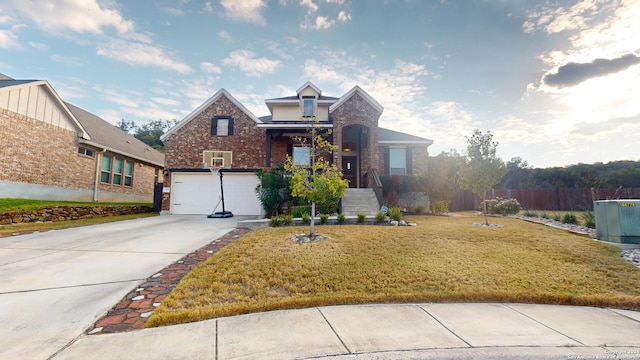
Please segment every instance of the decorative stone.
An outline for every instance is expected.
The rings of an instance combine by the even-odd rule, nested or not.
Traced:
[[[138,301],[144,299],[145,297],[144,295],[141,295],[137,296],[131,299],[134,301]]]
[[[153,312],[151,310],[150,312],[146,312],[141,314],[140,317],[144,318],[148,318]]]
[[[391,221],[390,224],[392,226],[398,226],[399,224],[399,222],[394,220],[395,221]]]
[[[154,274],[151,278],[156,278],[162,275],[162,273],[156,273],[158,274]]]
[[[95,328],[88,333],[90,335],[98,333],[102,331],[103,329],[103,327],[99,327]]]

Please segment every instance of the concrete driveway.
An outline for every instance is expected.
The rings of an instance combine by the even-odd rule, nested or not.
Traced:
[[[235,228],[240,218],[209,219],[202,215],[187,216],[174,215],[140,219],[9,237],[0,238],[0,325],[0,359],[47,359],[64,348],[138,284],[150,275]]]

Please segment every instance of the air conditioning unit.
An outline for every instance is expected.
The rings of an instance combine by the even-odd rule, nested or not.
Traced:
[[[634,199],[626,200],[609,200],[595,201],[594,206],[597,236],[598,240],[626,244],[640,244],[640,200]]]

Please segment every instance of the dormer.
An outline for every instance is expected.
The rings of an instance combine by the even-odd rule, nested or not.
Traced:
[[[318,100],[321,95],[321,90],[314,85],[310,82],[305,82],[297,91],[298,96],[303,119],[308,119],[314,117],[318,115]]]
[[[272,99],[267,99],[265,102],[271,113],[273,122],[293,122],[310,121],[314,116],[317,121],[324,122],[329,122],[329,107],[339,98],[323,96],[321,90],[311,82],[308,81],[296,91],[296,95],[292,96]]]

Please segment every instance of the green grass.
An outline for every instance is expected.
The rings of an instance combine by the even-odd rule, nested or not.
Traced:
[[[8,198],[0,198],[0,213],[13,212],[20,212],[36,210],[43,208],[65,206],[120,206],[124,205],[133,206],[148,206],[152,207],[153,203],[118,203],[96,202],[79,202],[61,201],[39,200]]]
[[[260,311],[340,304],[424,302],[512,302],[604,306],[640,310],[640,270],[621,259],[617,248],[559,230],[515,219],[497,218],[491,221],[505,226],[498,228],[473,227],[473,222],[482,222],[480,215],[464,214],[456,217],[437,217],[421,216],[409,217],[408,221],[418,223],[418,227],[403,227],[352,225],[322,227],[321,232],[332,240],[300,245],[291,242],[291,235],[299,232],[299,228],[290,227],[255,230],[222,249],[186,276],[149,319],[147,326],[159,326]]]
[[[115,216],[98,217],[83,219],[68,221],[46,222],[34,222],[5,225],[0,225],[0,236],[34,232],[37,231],[44,231],[68,228],[106,223],[147,217],[158,216],[158,213],[141,213],[139,214],[135,214]]]

